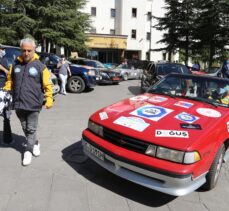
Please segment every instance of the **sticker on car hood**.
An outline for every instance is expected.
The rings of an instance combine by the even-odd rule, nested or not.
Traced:
[[[189,134],[188,131],[184,131],[172,130],[156,130],[155,132],[155,136],[158,137],[168,137],[183,138],[189,138]]]
[[[143,119],[136,117],[128,117],[122,116],[120,117],[114,121],[114,123],[125,127],[130,128],[137,131],[141,132],[145,130],[150,124],[146,123]]]
[[[190,129],[194,129],[199,130],[203,129],[201,127],[201,125],[197,124],[192,124],[182,123],[180,124],[181,128]]]
[[[101,120],[108,119],[108,116],[106,112],[100,112],[99,115]]]
[[[147,99],[150,97],[147,96],[141,95],[139,96],[131,97],[130,100],[138,101],[142,101]]]
[[[183,101],[179,101],[177,102],[173,105],[179,106],[185,108],[189,108],[193,106],[193,103]]]
[[[187,123],[191,123],[190,124],[194,122],[200,118],[198,117],[197,117],[191,114],[185,113],[187,112],[183,112],[175,116],[175,118]]]
[[[157,121],[164,117],[168,114],[172,112],[173,110],[158,106],[150,105],[146,105],[137,109],[130,113],[131,114],[139,117],[143,117],[154,121]]]
[[[154,104],[154,102],[158,103],[166,101],[168,98],[163,97],[159,96],[154,96],[150,98],[149,97],[148,102],[153,102]]]
[[[204,116],[217,118],[220,117],[221,117],[221,113],[213,109],[205,108],[198,108],[196,111],[200,114]]]

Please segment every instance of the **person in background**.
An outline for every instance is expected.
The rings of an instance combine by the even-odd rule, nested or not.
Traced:
[[[69,64],[67,63],[65,58],[64,55],[62,55],[60,60],[58,64],[57,63],[57,67],[59,70],[59,77],[61,81],[61,88],[60,93],[65,95],[67,94],[66,91],[66,87],[68,75],[71,76],[71,72],[69,66]]]
[[[222,76],[225,78],[229,78],[229,58],[227,59],[223,62],[223,63],[221,71],[222,72]]]
[[[199,71],[200,70],[200,66],[199,62],[195,62],[192,67],[194,70]]]
[[[11,144],[13,143],[13,139],[12,134],[10,122],[10,115],[11,113],[10,108],[4,108],[3,112],[2,116],[3,114],[3,142],[1,143],[6,144]],[[5,47],[2,45],[0,45],[0,89],[2,89],[5,85],[7,77],[7,75],[9,72],[8,67],[8,63],[6,58],[5,57]]]
[[[45,65],[39,60],[39,56],[35,52],[35,41],[30,38],[21,39],[20,46],[22,54],[16,60],[14,65],[10,68],[10,72],[7,77],[6,85],[4,87],[5,90],[12,91],[13,99],[13,109],[15,109],[16,114],[19,119],[21,123],[22,128],[26,137],[25,151],[23,155],[22,165],[26,166],[30,164],[32,160],[32,155],[36,156],[40,156],[40,144],[37,140],[37,131],[38,119],[43,103],[45,96],[45,107],[48,109],[53,106],[52,85],[50,77],[52,76],[49,71]]]

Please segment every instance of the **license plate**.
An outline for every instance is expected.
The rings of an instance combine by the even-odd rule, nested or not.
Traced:
[[[116,81],[120,79],[118,77],[114,77],[113,80]]]
[[[86,151],[95,156],[101,160],[104,161],[104,153],[95,147],[90,144],[86,142],[84,142],[84,147]]]

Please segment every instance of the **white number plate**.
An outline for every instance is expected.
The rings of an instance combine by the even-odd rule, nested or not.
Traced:
[[[84,147],[86,151],[92,154],[101,160],[104,161],[104,153],[90,144],[86,142],[84,142]]]

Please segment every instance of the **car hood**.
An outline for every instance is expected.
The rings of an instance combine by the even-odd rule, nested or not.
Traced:
[[[174,148],[182,150],[187,150],[207,134],[210,135],[218,126],[222,121],[228,111],[228,108],[220,107],[215,107],[212,105],[197,101],[179,98],[173,98],[166,96],[151,94],[146,93],[146,94],[133,97],[124,100],[106,107],[94,113],[90,118],[93,121],[105,127],[131,137],[158,145]],[[225,129],[227,124],[224,119],[225,125]]]

